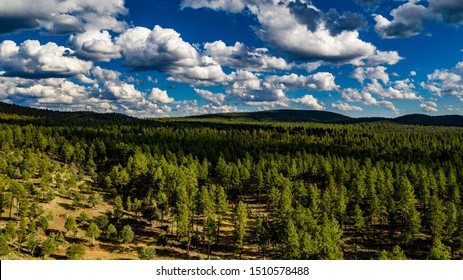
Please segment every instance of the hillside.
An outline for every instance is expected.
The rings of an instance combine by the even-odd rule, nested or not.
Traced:
[[[463,116],[459,115],[431,116],[420,114],[415,114],[407,115],[395,118],[382,118],[378,117],[362,118],[352,118],[344,115],[326,111],[306,110],[272,110],[270,111],[249,112],[235,113],[230,113],[212,114],[189,117],[195,119],[218,119],[225,120],[248,121],[292,122],[305,122],[328,123],[350,124],[359,123],[368,123],[382,121],[388,121],[399,124],[410,125],[433,126],[448,126],[463,127]]]
[[[114,124],[128,124],[140,121],[137,119],[126,115],[115,113],[106,113],[106,114],[87,111],[69,112],[48,110],[44,109],[39,109],[0,102],[0,114],[4,114],[8,116],[2,118],[4,122],[9,119],[15,119],[14,116],[28,117],[27,121],[39,125],[61,125],[65,124],[82,125],[91,125]]]

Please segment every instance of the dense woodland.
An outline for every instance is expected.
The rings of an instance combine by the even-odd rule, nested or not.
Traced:
[[[33,114],[5,112],[0,115],[0,254],[2,259],[189,259],[463,259],[463,128],[401,125],[385,121],[361,124],[333,124],[258,122],[190,119],[142,120],[93,115],[79,120],[50,118]]]

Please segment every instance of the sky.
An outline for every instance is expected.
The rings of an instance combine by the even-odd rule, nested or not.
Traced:
[[[68,111],[116,112],[142,118],[184,116],[213,113],[283,109],[326,110],[354,117],[393,117],[415,113],[434,115],[462,114],[463,105],[463,0],[457,0],[215,0],[0,0],[0,101],[38,108]]]

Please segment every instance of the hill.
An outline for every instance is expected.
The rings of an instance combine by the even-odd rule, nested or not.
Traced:
[[[347,124],[352,123],[366,123],[382,121],[388,121],[399,124],[429,126],[450,126],[463,127],[463,116],[459,115],[434,116],[430,116],[422,114],[415,114],[407,115],[395,118],[382,118],[378,117],[364,118],[354,118],[332,112],[311,110],[273,110],[269,111],[250,112],[234,113],[230,113],[212,114],[189,117],[195,119],[218,119],[244,121],[264,121],[287,122],[306,122],[329,123]]]
[[[212,114],[184,117],[193,120],[211,120],[244,121],[275,122],[308,122],[336,124],[368,123],[382,121],[388,121],[399,124],[410,125],[433,126],[448,126],[463,127],[463,116],[459,115],[431,116],[420,114],[415,114],[407,115],[395,118],[382,118],[378,117],[364,118],[354,118],[340,114],[326,111],[306,110],[293,110],[285,109],[283,110],[275,110],[251,112],[227,113]],[[8,118],[2,117],[3,123],[16,116],[28,117],[27,121],[40,125],[94,125],[115,124],[122,125],[127,124],[148,123],[152,124],[155,119],[147,120],[140,119],[117,113],[98,113],[89,111],[67,112],[33,108],[0,102],[0,114],[4,114],[9,116]]]
[[[28,117],[27,123],[29,122],[40,125],[61,125],[65,124],[82,125],[92,125],[115,124],[128,124],[140,121],[139,119],[125,115],[116,113],[99,113],[88,111],[69,112],[48,110],[46,109],[39,109],[0,102],[0,114],[4,114],[10,116],[10,117],[15,116]],[[9,119],[2,117],[4,122]],[[18,119],[13,121],[18,122]]]

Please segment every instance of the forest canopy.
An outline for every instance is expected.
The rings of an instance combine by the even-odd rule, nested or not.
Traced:
[[[207,119],[170,119],[146,120],[86,113],[62,113],[62,118],[49,117],[50,112],[34,111],[32,115],[22,109],[17,112],[0,113],[0,253],[3,258],[69,258],[73,259],[112,258],[150,259],[159,258],[290,259],[461,259],[463,255],[463,206],[461,196],[463,189],[463,129],[454,127],[403,125],[387,121],[347,124],[294,123],[270,121]]]

